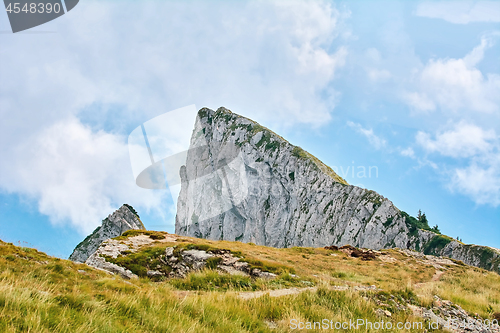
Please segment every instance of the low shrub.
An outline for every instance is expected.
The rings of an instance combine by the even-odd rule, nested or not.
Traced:
[[[222,258],[218,257],[211,257],[206,260],[206,267],[209,269],[216,269],[218,265],[222,260]]]

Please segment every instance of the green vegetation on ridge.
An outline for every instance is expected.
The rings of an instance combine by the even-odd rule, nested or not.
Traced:
[[[410,230],[410,234],[411,234],[415,235],[418,228],[419,229],[435,232],[433,233],[441,234],[437,225],[431,228],[428,224],[428,221],[426,217],[425,213],[421,213],[420,209],[416,218],[403,211],[401,211],[402,215],[405,219],[405,223],[406,223]]]

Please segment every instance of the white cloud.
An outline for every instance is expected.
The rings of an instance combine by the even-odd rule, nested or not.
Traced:
[[[119,204],[133,200],[140,205],[139,209],[161,209],[161,198],[153,193],[136,188],[131,173],[122,128],[134,128],[142,122],[170,110],[190,104],[215,108],[224,106],[269,125],[286,126],[301,123],[319,127],[329,121],[339,94],[331,87],[338,69],[343,66],[348,52],[337,36],[345,34],[339,27],[347,14],[340,12],[331,4],[323,1],[206,3],[202,2],[130,2],[125,6],[117,2],[88,1],[82,2],[67,15],[44,25],[43,30],[56,30],[54,34],[31,34],[4,36],[0,56],[2,79],[0,83],[0,150],[2,157],[0,164],[0,188],[38,198],[41,213],[49,215],[56,224],[70,220],[73,225],[85,232],[94,227]],[[92,114],[97,122],[109,121],[105,133],[81,125]],[[111,106],[119,106],[120,112],[113,115]]]
[[[369,142],[374,148],[379,149],[385,146],[386,145],[386,141],[375,134],[374,133],[372,129],[367,129],[362,127],[360,124],[349,121],[346,123],[357,132],[361,134],[367,138]]]
[[[404,156],[408,157],[413,158],[415,157],[415,153],[413,149],[410,147],[407,148],[400,151],[402,152],[400,152],[402,156]]]
[[[433,138],[427,133],[419,132],[416,137],[416,142],[429,153],[437,153],[443,156],[455,158],[458,165],[459,159],[465,161],[466,166],[453,166],[448,163],[443,166],[447,186],[451,191],[460,193],[468,196],[478,204],[490,204],[494,206],[500,205],[500,138],[494,130],[486,130],[475,125],[461,122],[450,129],[439,133]]]
[[[364,64],[365,70],[369,79],[374,82],[385,81],[393,77],[393,76],[389,70],[380,68],[383,62],[382,57],[378,49],[374,48],[368,48],[365,52],[364,56],[365,58]]]
[[[452,191],[456,191],[467,195],[473,198],[476,203],[481,204],[489,204],[495,206],[495,207],[500,205],[500,159],[496,158],[495,160],[493,155],[489,163],[485,165],[474,163],[464,168],[458,168],[454,170],[451,179],[450,187]]]
[[[0,54],[2,62],[2,76],[7,78],[0,87],[3,105],[7,106],[6,113],[15,107],[17,112],[34,113],[34,105],[39,116],[47,110],[42,120],[50,123],[62,113],[73,112],[93,103],[126,105],[128,109],[144,113],[152,117],[172,109],[191,104],[216,108],[222,105],[262,121],[292,124],[302,123],[320,125],[330,120],[338,93],[330,89],[337,69],[343,66],[348,50],[335,39],[340,32],[339,22],[345,15],[326,2],[297,1],[268,3],[264,2],[229,3],[182,3],[166,2],[128,3],[124,6],[114,2],[89,1],[79,4],[77,11],[51,23],[59,33],[44,35],[25,35],[7,40],[3,47],[16,57]]]
[[[436,152],[442,155],[457,158],[464,158],[491,153],[495,147],[495,142],[497,138],[496,134],[494,130],[485,130],[472,124],[468,124],[464,122],[460,122],[451,130],[437,134],[434,139],[427,133],[421,131],[417,133],[416,138],[417,143],[429,152]]]
[[[421,111],[432,111],[436,109],[436,105],[435,104],[425,93],[413,92],[404,92],[403,96],[407,103],[413,107]]]
[[[377,69],[371,68],[367,70],[368,76],[372,81],[385,81],[391,78],[392,76],[392,74],[387,70],[381,69]]]
[[[135,203],[145,210],[158,209],[162,201],[162,192],[148,191],[135,186],[130,166],[127,146],[123,138],[103,132],[93,132],[73,117],[58,122],[40,132],[31,139],[15,147],[8,159],[2,159],[0,182],[5,189],[22,193],[38,200],[39,212],[49,215],[53,223],[65,223],[68,219],[81,233],[89,233],[99,224],[102,219],[123,203]]]
[[[438,109],[455,112],[460,110],[490,113],[498,111],[500,103],[500,75],[491,73],[484,76],[480,70],[475,67],[483,58],[485,50],[493,44],[491,38],[483,37],[479,45],[463,58],[459,59],[444,59],[430,60],[422,70],[416,72],[414,82],[416,91],[406,91],[403,95],[404,100],[415,109],[423,111],[429,111]]]
[[[500,22],[500,2],[496,1],[464,1],[452,1],[430,2],[428,1],[418,4],[416,11],[417,16],[442,19],[455,24],[466,24],[472,22]]]
[[[369,48],[365,51],[365,55],[367,59],[371,62],[376,63],[380,63],[382,59],[380,52],[378,49],[371,47],[373,48]]]

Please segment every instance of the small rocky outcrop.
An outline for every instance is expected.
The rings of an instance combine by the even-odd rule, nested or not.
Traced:
[[[263,278],[274,278],[277,274],[263,271],[257,268],[252,268],[247,262],[241,261],[239,257],[235,256],[228,250],[214,250],[210,251],[198,250],[186,250],[174,251],[174,247],[167,247],[165,251],[165,258],[166,264],[170,266],[172,270],[167,277],[178,277],[182,278],[192,271],[198,271],[205,268],[215,269],[223,273],[227,273],[233,275],[244,275]]]
[[[127,230],[135,229],[146,230],[136,211],[129,205],[125,204],[102,221],[102,225],[97,227],[94,231],[81,242],[75,248],[69,259],[76,262],[85,262],[99,247],[103,241],[122,235]]]
[[[184,278],[191,272],[202,270],[206,268],[233,275],[242,275],[269,279],[276,278],[276,274],[264,271],[244,261],[229,250],[221,249],[213,249],[207,250],[199,249],[193,244],[187,247],[180,245],[166,247],[161,253],[145,254],[148,258],[144,267],[133,267],[127,268],[126,260],[119,260],[129,255],[140,254],[147,250],[153,243],[159,244],[176,242],[178,238],[176,235],[147,231],[142,234],[122,238],[105,240],[98,248],[85,262],[88,265],[108,272],[112,274],[117,274],[127,279],[137,278],[138,276],[151,278],[153,280],[160,280],[164,278]]]
[[[383,253],[382,252],[369,249],[362,249],[354,247],[350,245],[345,245],[339,248],[335,246],[328,246],[324,248],[326,249],[333,250],[337,250],[343,252],[352,257],[360,258],[365,261],[377,259],[375,258]]]
[[[106,257],[116,258],[119,255],[124,251],[128,250],[128,246],[117,241],[112,239],[108,239],[101,244],[96,251],[95,251],[86,259],[85,263],[90,266],[108,272],[108,273],[121,275],[123,278],[130,279],[137,278],[137,275],[133,273],[129,270],[125,268],[110,262],[106,260]]]
[[[411,249],[429,254],[454,258],[470,265],[500,272],[500,250],[482,246],[467,245],[440,234],[416,228],[406,214],[401,211],[388,199],[373,191],[350,185],[330,168],[308,152],[290,143],[275,133],[251,120],[221,107],[216,112],[205,107],[198,112],[185,165],[180,168],[181,188],[178,201],[175,230],[176,234],[209,239],[249,242],[274,247],[290,247],[294,246],[315,247],[351,245],[375,250],[393,248]]]
[[[415,316],[423,318],[428,322],[422,326],[423,331],[427,331],[427,328],[440,329],[455,333],[496,333],[500,332],[500,326],[497,320],[483,319],[477,314],[470,314],[458,305],[448,300],[444,300],[435,294],[432,305],[428,308],[420,306],[411,300],[404,299],[399,295],[394,295],[386,293],[379,293],[372,296],[375,302],[379,307],[376,311],[377,315],[383,317],[392,317],[393,311],[411,311]]]

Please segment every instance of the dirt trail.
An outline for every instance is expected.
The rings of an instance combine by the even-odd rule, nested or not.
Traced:
[[[298,294],[304,291],[316,291],[318,287],[308,287],[304,288],[292,288],[264,291],[242,292],[238,293],[238,297],[245,300],[256,298],[263,296],[267,294],[271,297],[280,297],[282,296]]]
[[[307,291],[316,291],[319,287],[309,287],[299,288],[293,287],[291,288],[282,289],[259,291],[253,291],[237,292],[236,294],[238,298],[246,300],[261,297],[267,294],[271,297],[278,297],[290,295],[295,295]],[[331,286],[327,287],[331,290],[342,291],[350,290],[357,291],[363,291],[370,290],[374,291],[379,290],[376,286],[358,286],[350,287],[346,285],[342,286]],[[205,292],[195,291],[172,291],[174,295],[181,299],[191,295],[199,294]]]
[[[432,281],[438,281],[440,278],[444,273],[444,271],[438,270],[437,269],[431,280]]]
[[[430,284],[428,283],[439,281],[441,277],[445,272],[445,271],[437,269],[436,268],[435,272],[430,281],[426,282],[423,282],[414,284],[414,288],[418,289],[421,288],[427,284]]]
[[[240,298],[246,300],[256,298],[263,296],[267,294],[271,297],[280,297],[282,296],[298,294],[305,291],[316,291],[318,287],[307,287],[305,288],[298,288],[278,289],[274,290],[258,291],[238,292],[237,295]],[[174,295],[180,299],[182,299],[188,296],[203,293],[205,292],[191,291],[173,291]]]

